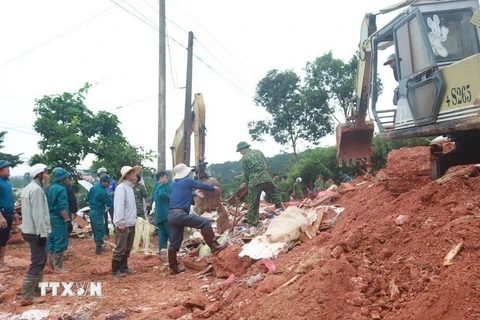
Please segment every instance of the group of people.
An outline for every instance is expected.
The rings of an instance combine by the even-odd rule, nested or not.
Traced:
[[[43,281],[44,268],[47,263],[55,272],[65,272],[63,265],[64,253],[68,248],[68,239],[72,226],[72,210],[78,210],[69,203],[69,189],[71,185],[67,187],[70,174],[62,168],[52,169],[53,181],[45,193],[44,188],[50,179],[49,170],[45,164],[37,164],[32,166],[29,173],[32,179],[28,186],[24,188],[21,195],[22,229],[23,237],[29,244],[31,252],[31,263],[28,270],[23,279],[22,288],[22,305],[27,305],[39,300],[33,296],[38,288],[38,283]],[[13,221],[20,221],[20,216],[14,212],[14,199],[11,185],[8,180],[10,173],[10,163],[5,160],[0,160],[0,271],[5,272],[11,268],[5,261],[6,244],[8,240]]]

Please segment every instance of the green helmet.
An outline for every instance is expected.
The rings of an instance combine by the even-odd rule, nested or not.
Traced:
[[[69,174],[65,169],[61,168],[55,168],[54,173],[53,171],[54,178],[54,182],[58,182],[70,176],[70,172]]]
[[[247,142],[243,141],[241,143],[240,141],[237,145],[237,149],[236,152],[238,152],[242,149],[250,147],[250,146]]]

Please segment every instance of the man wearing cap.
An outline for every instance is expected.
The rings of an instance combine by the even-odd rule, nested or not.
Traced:
[[[170,205],[168,217],[168,222],[170,229],[171,241],[168,250],[168,255],[169,265],[172,273],[176,274],[184,271],[184,268],[178,267],[177,254],[183,241],[184,227],[199,229],[206,243],[210,247],[212,254],[226,247],[227,243],[219,244],[215,238],[215,235],[211,225],[209,219],[194,214],[190,214],[190,209],[192,201],[192,197],[196,195],[203,198],[203,194],[200,190],[192,191],[196,189],[215,192],[218,194],[220,190],[218,186],[212,186],[204,184],[190,178],[191,168],[182,163],[174,167],[174,179],[170,186]]]
[[[238,143],[236,151],[241,153],[242,157],[240,161],[244,174],[246,184],[248,188],[247,198],[248,206],[248,212],[247,216],[249,228],[249,235],[255,235],[258,222],[259,202],[262,191],[265,191],[266,194],[276,206],[279,209],[283,208],[282,200],[279,191],[275,186],[269,173],[269,167],[265,157],[261,151],[250,149],[250,145],[245,142]]]
[[[129,274],[133,272],[128,267],[128,259],[132,248],[135,235],[135,227],[137,216],[134,191],[133,189],[137,179],[135,171],[131,166],[125,166],[121,168],[121,177],[118,185],[115,190],[114,205],[114,218],[116,246],[113,253],[112,260],[112,272],[113,276],[118,277],[123,273]]]
[[[392,68],[394,76],[394,78],[397,82],[399,81],[397,68],[396,65],[396,55],[395,53],[388,55],[387,61],[383,64],[384,66],[388,65]],[[393,105],[397,105],[399,97],[399,89],[398,87],[394,90]]]
[[[38,287],[38,283],[43,281],[44,268],[47,260],[47,255],[46,244],[48,235],[51,231],[49,212],[46,196],[43,187],[49,178],[47,165],[42,164],[36,164],[30,168],[30,176],[33,180],[23,190],[21,195],[22,213],[22,231],[24,238],[29,244],[31,252],[31,263],[28,271],[23,278],[22,295],[22,306],[28,305],[34,303],[43,302],[43,300],[34,297],[34,292]]]
[[[54,177],[54,183],[47,189],[47,200],[49,209],[52,232],[49,234],[47,242],[47,262],[52,269],[56,272],[66,272],[63,268],[63,254],[68,246],[68,237],[67,224],[70,220],[68,213],[68,198],[65,185],[68,181],[69,173],[62,168],[59,168],[53,173]]]
[[[92,228],[94,243],[95,241],[96,247],[95,254],[99,255],[103,253],[104,235],[104,213],[107,208],[111,208],[113,204],[111,199],[107,193],[106,189],[110,186],[111,178],[107,175],[102,175],[100,178],[100,183],[95,185],[90,189],[86,198],[90,208],[90,220]]]
[[[114,216],[114,210],[112,206],[111,208],[110,208],[104,212],[104,222],[105,220],[104,227],[105,237],[108,238],[110,233],[109,231],[108,224],[108,215],[109,213],[113,224]],[[105,189],[107,193],[112,201],[113,202],[114,195],[117,185],[116,180],[112,179],[111,178],[109,187]],[[97,170],[97,176],[100,178],[105,175],[109,175],[107,169],[102,167]],[[100,184],[99,180],[96,184]]]
[[[19,217],[17,213],[14,213],[14,199],[11,185],[8,179],[10,175],[10,163],[5,160],[0,160],[0,272],[6,272],[10,270],[9,266],[5,262],[6,244],[9,238],[10,231],[12,226],[13,220],[19,220]]]

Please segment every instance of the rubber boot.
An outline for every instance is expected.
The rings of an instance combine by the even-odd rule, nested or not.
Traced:
[[[128,251],[127,251],[124,256],[121,262],[120,267],[120,271],[121,273],[130,274],[134,273],[134,271],[129,269],[128,266],[128,260],[130,252]]]
[[[44,302],[44,300],[39,298],[34,297],[35,287],[38,284],[39,280],[39,275],[32,275],[26,274],[23,279],[22,288],[22,295],[21,306],[27,306],[36,303],[40,303]]]
[[[97,255],[102,255],[103,253],[103,247],[101,246],[96,246],[95,253]]]
[[[168,256],[169,266],[172,274],[177,274],[185,271],[185,269],[181,267],[178,266],[177,257],[177,252],[173,250],[168,250]]]
[[[47,254],[47,266],[49,266],[53,272],[54,269],[53,258],[54,253],[52,252],[54,251],[48,251]]]
[[[212,253],[212,254],[226,248],[227,244],[227,240],[224,244],[219,244],[215,238],[215,235],[213,230],[210,226],[209,228],[201,229],[201,233],[205,241],[210,248]]]
[[[34,292],[35,294],[39,294],[41,293],[41,289],[38,287],[38,283],[43,281],[44,270],[41,270],[36,279],[36,282],[34,288]]]
[[[54,271],[54,272],[59,273],[63,273],[67,271],[63,269],[63,252],[59,252],[61,253],[54,253],[53,257]]]
[[[112,275],[115,277],[120,277],[121,275],[120,269],[121,265],[121,262],[116,260],[112,259]]]

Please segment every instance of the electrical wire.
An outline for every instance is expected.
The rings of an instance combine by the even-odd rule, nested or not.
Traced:
[[[157,28],[159,28],[159,26],[153,22],[146,16],[141,12],[138,10],[132,5],[125,0],[124,0],[125,4],[126,4],[139,14],[143,17],[150,23]]]
[[[260,77],[258,76],[252,71],[239,59],[217,40],[216,40],[210,32],[199,23],[186,11],[175,2],[177,1],[173,1],[174,4],[182,11],[195,23],[209,35],[217,44],[221,47],[233,58],[247,70],[256,80],[260,79]]]
[[[30,135],[41,137],[41,135],[34,133],[27,132],[22,130],[17,129],[3,125],[0,125],[0,128],[2,128],[18,132]]]
[[[114,7],[114,5],[98,13],[77,25],[67,30],[48,40],[34,47],[23,53],[0,64],[0,68],[5,65],[18,59],[36,50],[37,49],[42,47],[57,39],[74,30],[85,24],[90,21]],[[121,2],[123,1],[125,0],[121,0]]]
[[[224,69],[228,72],[238,81],[249,91],[249,94],[255,95],[254,94],[248,87],[248,85],[247,85],[243,82],[228,68],[205,46],[200,42],[196,36],[195,35],[195,39],[197,43],[207,51]]]
[[[123,7],[118,3],[113,0],[111,0],[111,1],[124,10],[138,19],[144,23],[158,32],[165,35],[166,37],[168,36],[164,33],[160,31],[158,27],[150,24],[141,18],[130,11],[124,7]],[[172,37],[170,35],[169,38],[180,46],[185,49],[187,49],[183,44]]]
[[[174,63],[172,63],[172,57],[170,47],[170,43],[169,38],[167,35],[167,46],[169,58],[170,70],[172,78],[172,82],[175,88],[178,88],[178,75],[176,67]],[[168,31],[166,27],[166,34],[168,35]],[[175,73],[175,78],[174,75],[174,71]]]

